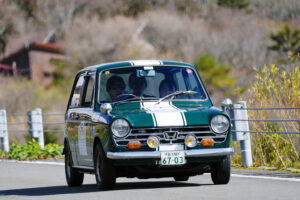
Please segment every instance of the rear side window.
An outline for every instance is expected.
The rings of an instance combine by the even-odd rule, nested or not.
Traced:
[[[85,79],[86,83],[85,90],[83,95],[83,99],[84,98],[82,103],[82,107],[90,107],[92,105],[93,93],[94,83],[94,79],[92,77],[88,77]]]
[[[82,74],[78,79],[76,83],[76,85],[72,95],[72,97],[70,105],[71,108],[75,108],[80,106],[80,101],[83,88],[84,81],[84,77]]]

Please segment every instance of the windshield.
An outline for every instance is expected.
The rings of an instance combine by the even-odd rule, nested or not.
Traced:
[[[184,99],[202,100],[207,98],[194,70],[192,68],[182,67],[177,67],[156,66],[152,67],[129,67],[105,70],[100,73],[100,103],[119,101],[130,99],[142,98],[147,99],[159,99],[177,91],[193,91],[196,93],[190,94],[184,93],[176,96],[174,99],[179,99],[186,100]]]

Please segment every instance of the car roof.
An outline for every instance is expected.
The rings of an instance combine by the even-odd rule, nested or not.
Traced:
[[[171,61],[155,60],[131,60],[129,61],[123,61],[117,62],[107,63],[96,65],[90,66],[80,70],[79,73],[86,71],[94,71],[106,69],[122,67],[139,66],[181,66],[187,66],[196,69],[193,65],[187,63],[175,61]]]

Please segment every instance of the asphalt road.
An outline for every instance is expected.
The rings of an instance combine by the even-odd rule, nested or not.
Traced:
[[[213,185],[209,175],[205,175],[193,177],[187,182],[176,182],[170,178],[141,180],[137,179],[118,178],[115,190],[111,191],[100,191],[96,188],[94,175],[85,175],[83,186],[74,188],[67,187],[65,180],[64,169],[62,163],[50,165],[48,164],[34,164],[10,162],[4,162],[0,160],[0,200],[21,199],[28,199],[32,200],[37,199],[56,199],[88,200],[99,199],[143,200],[146,199],[180,200],[195,199],[199,200],[203,199],[207,200],[211,199],[216,200],[231,199],[229,200],[239,199],[246,200],[254,199],[273,200],[278,199],[282,200],[286,199],[290,200],[295,199],[299,200],[300,196],[300,175],[286,173],[270,172],[264,172],[253,170],[234,170],[229,185]]]

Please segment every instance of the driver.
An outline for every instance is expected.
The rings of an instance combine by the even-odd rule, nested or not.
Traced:
[[[160,98],[165,97],[165,96],[174,92],[175,92],[175,88],[171,81],[170,81],[166,79],[165,79],[163,80],[162,80],[159,86],[159,90]]]
[[[137,77],[136,73],[132,73],[129,77],[129,86],[133,91],[133,95],[138,96],[136,97],[141,97],[141,96],[145,97],[149,97],[149,95],[145,95],[144,92],[144,91],[147,87],[147,82],[145,78],[146,77]]]
[[[116,101],[121,94],[124,94],[125,88],[126,87],[124,81],[121,77],[117,76],[111,76],[107,81],[106,85],[106,89],[110,96],[112,100],[112,101]]]

